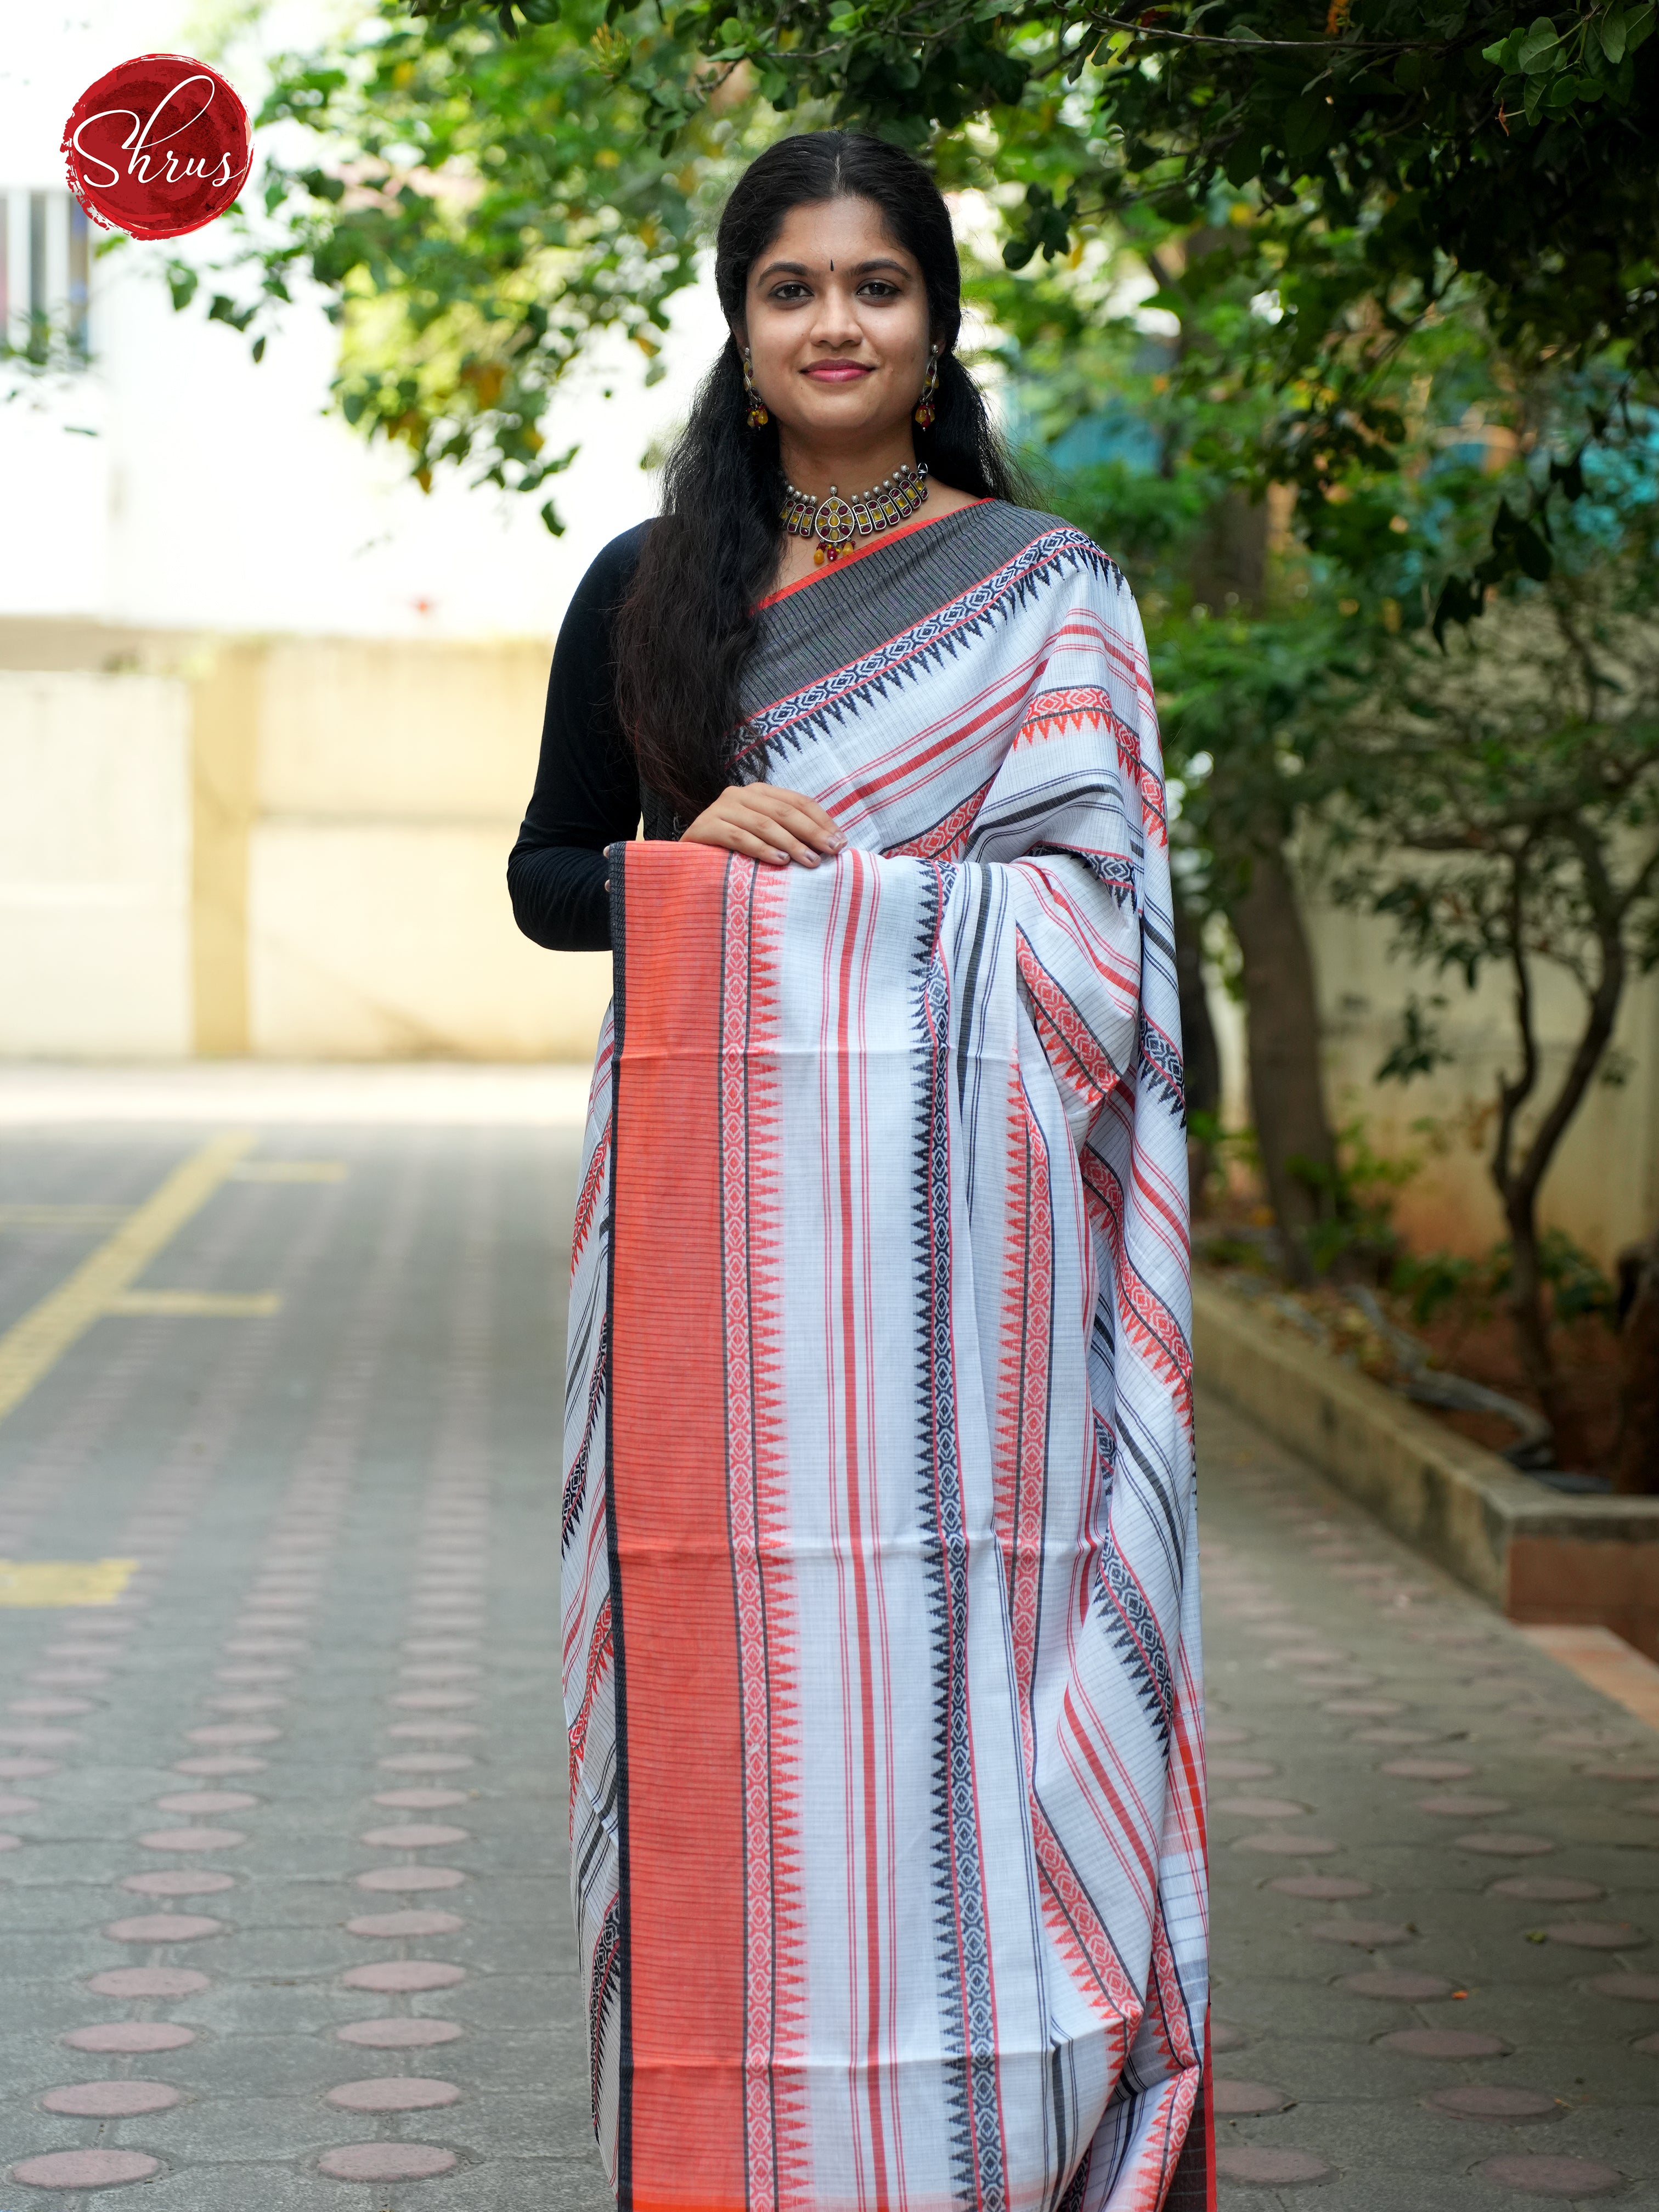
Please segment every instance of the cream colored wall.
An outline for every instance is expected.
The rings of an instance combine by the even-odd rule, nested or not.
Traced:
[[[550,648],[538,641],[476,646],[286,639],[267,648],[260,686],[254,815],[248,860],[247,952],[250,1048],[258,1054],[287,1058],[590,1058],[611,984],[608,953],[550,954],[518,932],[507,896],[504,866],[533,781]]]
[[[477,1058],[499,1060],[590,1058],[611,985],[609,954],[550,954],[519,933],[507,903],[503,869],[514,826],[288,818],[264,818],[254,827],[250,860],[248,957],[252,1048],[257,1054],[285,1059]]]
[[[590,1060],[611,987],[609,954],[546,952],[518,933],[507,899],[504,866],[533,781],[550,645],[539,640],[476,645],[317,639],[246,640],[0,621],[0,1052],[14,1056],[167,1057],[191,1052],[289,1059]]]
[[[0,671],[0,1053],[17,1056],[164,1058],[187,1053],[191,1043],[190,856],[190,692],[182,680],[147,675]]]
[[[518,828],[534,775],[550,649],[538,640],[473,645],[377,641],[289,639],[272,641],[264,653],[258,777],[258,807],[266,817],[469,822]]]
[[[1328,1096],[1339,1121],[1361,1118],[1372,1146],[1389,1157],[1419,1156],[1424,1164],[1395,1201],[1395,1219],[1416,1247],[1481,1255],[1506,1233],[1488,1172],[1498,1074],[1516,1066],[1509,999],[1501,977],[1488,974],[1471,994],[1455,975],[1435,982],[1389,956],[1389,933],[1383,923],[1321,907],[1309,915],[1327,1042]],[[1623,1080],[1594,1085],[1566,1134],[1540,1196],[1544,1223],[1565,1228],[1605,1266],[1659,1219],[1659,975],[1632,975],[1607,1064]],[[1448,1002],[1434,1017],[1454,1060],[1407,1085],[1376,1082],[1375,1072],[1395,1043],[1401,1010],[1412,993],[1425,1001],[1437,989]],[[1540,1097],[1553,1097],[1576,1042],[1583,1003],[1565,975],[1541,969],[1536,1002],[1541,1066]]]

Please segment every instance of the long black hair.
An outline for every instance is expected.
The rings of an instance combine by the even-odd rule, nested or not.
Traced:
[[[769,588],[781,555],[784,485],[775,423],[750,430],[738,347],[729,339],[700,389],[687,425],[665,464],[662,513],[647,534],[634,581],[619,612],[616,639],[618,708],[642,779],[690,822],[730,782],[731,746],[740,720],[738,681],[754,637],[756,603]],[[935,422],[915,434],[916,452],[942,483],[977,496],[1016,497],[1020,487],[990,422],[981,392],[953,352],[961,324],[960,269],[949,212],[932,174],[905,150],[866,135],[830,130],[786,137],[758,157],[740,179],[726,205],[717,233],[715,283],[727,324],[744,319],[748,276],[795,207],[843,197],[866,198],[879,210],[890,235],[919,263],[925,283],[933,342],[940,348]]]

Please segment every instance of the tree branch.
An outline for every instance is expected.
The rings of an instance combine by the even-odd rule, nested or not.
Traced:
[[[1585,872],[1601,957],[1601,975],[1591,994],[1586,1024],[1560,1087],[1528,1147],[1513,1187],[1522,1201],[1530,1206],[1564,1132],[1578,1108],[1613,1032],[1626,974],[1626,954],[1617,909],[1594,838],[1584,825],[1575,825],[1572,840]]]
[[[1538,1073],[1538,1052],[1533,1018],[1531,984],[1523,936],[1524,883],[1527,852],[1512,856],[1510,884],[1506,902],[1510,953],[1514,973],[1516,1018],[1522,1045],[1522,1071],[1513,1081],[1500,1074],[1498,1086],[1499,1117],[1492,1160],[1492,1177],[1508,1206],[1513,1188],[1512,1158],[1515,1127],[1519,1110],[1535,1087]]]
[[[1472,41],[1468,37],[1457,40],[1410,40],[1374,41],[1345,39],[1292,40],[1237,37],[1180,31],[1113,15],[1093,14],[1083,19],[1094,27],[1127,33],[1133,40],[1154,39],[1181,45],[1243,52],[1262,51],[1365,52],[1397,55],[1414,52],[1447,54]]]

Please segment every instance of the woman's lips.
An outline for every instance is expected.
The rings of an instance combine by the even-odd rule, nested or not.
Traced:
[[[817,381],[836,384],[849,384],[872,373],[869,368],[855,363],[841,362],[815,365],[805,373]]]

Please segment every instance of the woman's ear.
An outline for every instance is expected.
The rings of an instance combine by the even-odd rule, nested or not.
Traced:
[[[734,319],[729,325],[730,334],[739,355],[744,355],[747,350],[746,326]]]

